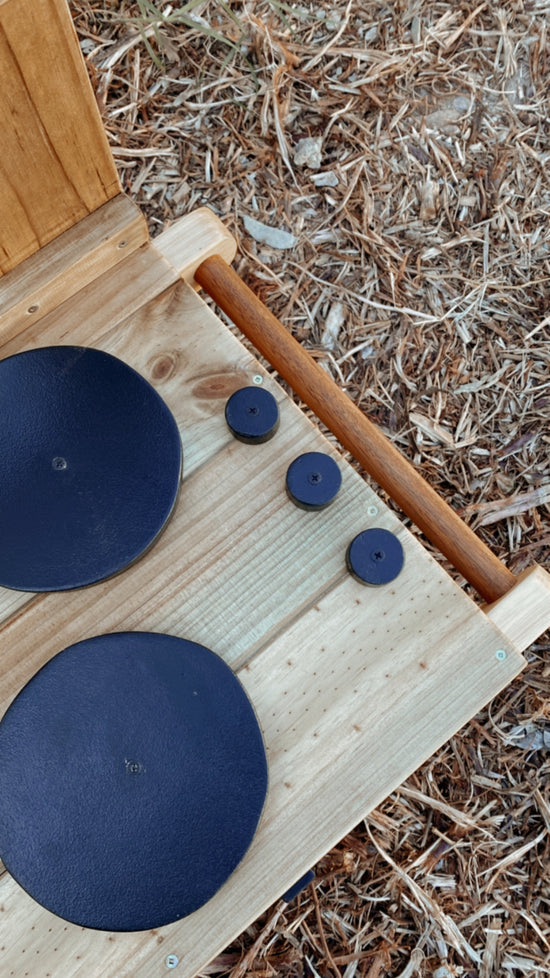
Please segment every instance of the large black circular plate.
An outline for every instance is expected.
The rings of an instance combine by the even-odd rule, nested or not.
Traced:
[[[261,733],[253,710],[241,684],[224,661],[203,646],[168,635],[138,632],[109,634],[81,641],[53,657],[18,694],[0,723],[0,855],[14,877],[40,904],[62,917],[83,926],[107,930],[132,931],[162,926],[189,914],[210,899],[231,874],[247,850],[261,814],[267,787],[267,769]]]
[[[29,591],[55,591],[89,585],[122,570],[144,552],[157,537],[174,507],[181,478],[182,451],[178,429],[173,416],[153,387],[133,369],[114,357],[99,350],[71,346],[39,348],[0,361],[0,586]]]

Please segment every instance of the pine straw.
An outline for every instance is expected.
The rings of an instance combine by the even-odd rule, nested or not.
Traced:
[[[153,234],[196,206],[208,204],[240,239],[238,270],[370,417],[379,424],[514,571],[548,560],[550,543],[549,380],[550,187],[548,2],[544,0],[462,1],[408,0],[294,4],[273,0],[196,4],[184,23],[170,23],[182,10],[162,2],[140,23],[145,3],[72,0],[71,7],[125,190],[144,208]],[[317,882],[292,904],[273,907],[207,970],[207,974],[252,975],[432,976],[436,978],[546,975],[550,969],[549,803],[545,732],[549,721],[549,644],[542,639],[529,651],[527,672],[463,730],[317,866]],[[253,240],[243,228],[246,215],[297,236],[293,250],[274,250]],[[321,171],[295,163],[295,148],[305,136],[322,139]],[[520,747],[510,734],[524,725],[534,745]],[[314,176],[332,170],[338,183],[318,188]]]

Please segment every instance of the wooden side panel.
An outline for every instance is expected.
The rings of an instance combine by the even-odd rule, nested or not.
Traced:
[[[6,0],[0,6],[0,128],[2,147],[0,158],[0,273],[4,273],[121,191],[119,182],[67,5],[65,0]]]

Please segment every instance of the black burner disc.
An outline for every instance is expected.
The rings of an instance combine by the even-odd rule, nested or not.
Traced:
[[[0,361],[0,586],[29,591],[56,591],[84,586],[104,579],[128,566],[150,546],[162,529],[175,504],[181,479],[182,452],[178,429],[173,416],[153,387],[134,370],[113,356],[94,349],[62,346],[39,348]]]
[[[140,632],[108,634],[77,643],[51,659],[21,691],[0,722],[0,855],[19,884],[44,907],[74,923],[96,929],[130,931],[159,927],[188,915],[212,897],[238,865],[251,842],[261,814],[267,787],[267,768],[261,732],[243,686],[223,660],[203,646],[168,635]]]
[[[314,511],[323,509],[333,501],[341,487],[342,478],[339,467],[333,458],[326,453],[318,452],[307,452],[297,457],[288,468],[286,476],[286,488],[288,496],[299,508]]]
[[[251,444],[259,444],[269,441],[277,430],[279,423],[279,412],[277,402],[271,393],[265,389],[254,386],[248,386],[235,391],[226,403],[225,412],[226,421],[232,433],[238,440]]]

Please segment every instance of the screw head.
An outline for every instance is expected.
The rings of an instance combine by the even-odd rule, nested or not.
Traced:
[[[374,516],[378,515],[378,508],[374,505],[372,505],[367,508],[367,512],[369,516]]]
[[[505,650],[501,649],[500,649],[496,651],[495,656],[498,661],[503,661],[506,659],[507,655]]]
[[[52,461],[52,468],[57,471],[61,471],[67,468],[67,462],[65,458],[61,457],[55,457]]]
[[[176,968],[179,963],[179,958],[174,954],[169,954],[166,958],[165,963],[167,969],[172,970]]]
[[[252,379],[254,384],[259,385],[263,384],[263,379],[262,375],[256,374],[258,375],[254,375]]]

